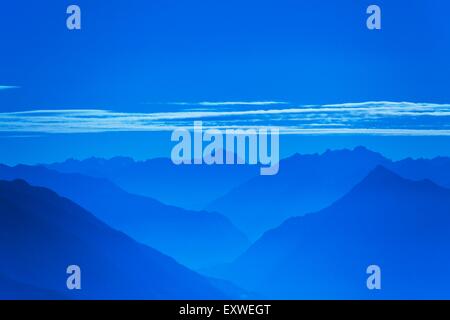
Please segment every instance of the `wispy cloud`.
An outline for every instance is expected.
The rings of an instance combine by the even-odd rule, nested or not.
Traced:
[[[18,89],[20,87],[16,86],[0,85],[0,90],[14,89]]]
[[[0,132],[15,133],[75,133],[125,131],[166,131],[181,127],[192,128],[193,120],[202,120],[205,128],[246,128],[277,127],[284,134],[308,134],[312,135],[323,134],[331,135],[340,134],[404,135],[450,135],[450,104],[413,103],[408,102],[372,101],[366,102],[318,105],[289,106],[278,104],[265,109],[257,105],[252,106],[243,110],[238,106],[228,109],[196,110],[183,110],[179,111],[146,113],[118,112],[109,110],[93,109],[35,110],[5,113],[0,113]]]
[[[210,101],[204,101],[200,102],[177,102],[169,103],[174,105],[195,106],[203,106],[205,107],[210,106],[214,107],[223,106],[261,106],[280,105],[284,105],[288,104],[288,102],[278,101],[216,101],[218,102]]]

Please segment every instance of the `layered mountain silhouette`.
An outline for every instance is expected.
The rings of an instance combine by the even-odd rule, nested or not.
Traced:
[[[123,189],[131,193],[151,197],[166,203],[187,209],[198,210],[202,209],[210,202],[226,193],[233,187],[242,183],[259,174],[258,166],[226,165],[174,165],[170,159],[164,158],[159,158],[143,161],[138,161],[125,157],[116,157],[111,159],[91,158],[82,161],[71,159],[64,162],[45,165],[51,169],[66,173],[80,173],[89,176],[108,179]]]
[[[418,180],[429,179],[443,187],[450,188],[450,158],[446,157],[439,157],[432,159],[415,159],[409,158],[392,163],[387,167],[401,176],[414,180]]]
[[[255,238],[267,230],[246,252],[230,264],[223,264],[242,253],[248,245],[246,238],[227,218],[217,213],[192,211],[166,205],[152,198],[128,193],[107,179],[76,173],[63,173],[40,166],[0,166],[0,179],[8,180],[23,179],[34,185],[46,187],[69,199],[61,198],[49,190],[30,186],[23,181],[1,182],[0,194],[1,230],[0,261],[6,261],[0,268],[0,292],[8,292],[0,298],[57,299],[95,297],[130,298],[178,298],[183,291],[188,293],[183,298],[234,296],[244,297],[249,292],[256,292],[258,297],[277,298],[325,298],[336,299],[387,298],[438,299],[450,297],[446,292],[450,279],[444,271],[450,267],[450,189],[450,159],[441,157],[433,159],[408,159],[394,162],[362,147],[351,150],[328,151],[320,155],[295,155],[282,161],[278,176],[254,176],[211,204],[209,209],[223,212]],[[166,286],[156,280],[157,288],[144,287],[145,292],[137,289],[138,284],[125,277],[134,274],[142,280],[143,268],[162,282],[165,276],[178,282],[193,277],[201,282],[199,291],[192,293],[185,287],[175,289],[175,293],[165,291]],[[65,264],[83,264],[100,278],[87,279],[93,289],[88,294],[65,290]],[[368,291],[366,270],[369,265],[379,265],[382,271],[382,290]],[[164,253],[193,268],[201,268],[206,274],[230,281],[202,277],[179,265]],[[108,227],[99,220],[162,252],[151,249]],[[158,266],[154,272],[146,259],[143,263],[140,250],[153,252],[144,255]],[[175,272],[158,276],[167,261]],[[38,275],[41,268],[61,272],[52,278],[49,271],[42,271],[42,283]],[[117,273],[117,282],[108,287],[105,281]],[[173,189],[181,199],[185,192],[175,184]],[[126,297],[113,294],[120,287],[125,288]],[[67,248],[69,253],[56,254],[56,249]],[[94,264],[106,269],[104,278]],[[120,248],[116,257],[110,251],[111,247]],[[187,273],[177,279],[178,267]],[[106,161],[103,170],[110,167],[110,162],[121,158]],[[221,264],[219,268],[203,268],[214,264]],[[78,263],[71,260],[70,252],[74,253]],[[41,248],[51,244],[48,254]],[[107,268],[111,260],[115,270]],[[199,172],[208,166],[197,166]],[[33,263],[42,264],[32,270]],[[108,252],[106,258],[100,251]],[[231,284],[236,282],[242,289]],[[92,212],[95,218],[84,210]]]
[[[229,297],[214,287],[208,279],[180,265],[172,259],[149,247],[138,243],[122,233],[112,229],[76,204],[45,188],[31,186],[23,180],[0,181],[0,296],[5,299],[20,298],[24,299],[47,298],[122,299],[205,299]],[[68,266],[75,264],[81,268],[81,290],[68,290],[66,286],[67,275],[66,270]]]
[[[279,174],[274,176],[257,176],[238,186],[206,207],[206,210],[216,211],[224,214],[236,225],[248,235],[255,240],[265,231],[277,226],[289,217],[296,216],[322,209],[331,204],[349,191],[371,171],[377,166],[381,165],[407,179],[416,180],[429,179],[441,186],[450,188],[450,158],[440,157],[433,159],[407,159],[399,161],[392,161],[375,152],[369,150],[363,147],[358,147],[352,150],[345,150],[328,151],[322,154],[304,155],[297,154],[281,161]]]
[[[208,205],[205,209],[219,212],[227,216],[236,225],[248,235],[255,240],[265,231],[277,226],[290,217],[322,209],[341,197],[360,181],[374,168],[378,165],[386,165],[391,162],[379,154],[360,147],[352,150],[328,151],[322,154],[304,155],[297,154],[281,161],[279,173],[273,176],[257,176],[238,186],[227,194]]]
[[[450,298],[448,288],[450,284],[450,252],[450,190],[443,188],[428,180],[414,181],[405,179],[382,167],[378,166],[346,195],[328,207],[315,213],[289,219],[277,228],[267,232],[244,254],[233,263],[218,272],[244,287],[274,298],[296,298],[359,299],[364,298],[435,299]],[[366,269],[370,264],[381,267],[382,289],[371,291],[366,288]]]
[[[233,260],[248,247],[248,240],[228,219],[217,213],[189,211],[172,206],[168,206],[151,198],[131,194],[124,191],[106,179],[93,178],[79,174],[64,174],[39,166],[26,166],[22,165],[11,167],[0,165],[0,179],[6,180],[23,179],[34,185],[50,188],[59,194],[70,199],[89,211],[112,227],[124,232],[141,242],[151,246],[174,258],[178,261],[192,268],[197,268]],[[171,189],[173,194],[183,195],[185,190],[174,184]]]
[[[82,161],[71,160],[46,166],[62,172],[86,174],[97,177],[104,177],[114,181],[126,189],[187,207],[194,206],[210,201],[205,210],[223,213],[236,225],[255,241],[264,231],[277,226],[287,218],[322,209],[341,197],[378,165],[382,165],[406,178],[414,180],[429,179],[444,187],[450,187],[450,159],[443,157],[432,159],[407,159],[394,162],[361,146],[351,150],[328,151],[322,154],[304,155],[297,154],[281,161],[279,174],[272,176],[260,176],[253,166],[176,166],[168,159],[156,159],[139,162],[130,158],[118,157],[109,160],[93,158]],[[172,194],[171,183],[183,186],[184,193]],[[197,205],[186,203],[198,198]],[[185,183],[192,183],[194,187],[190,188]],[[209,200],[220,194],[213,202]],[[202,192],[193,192],[198,188]]]

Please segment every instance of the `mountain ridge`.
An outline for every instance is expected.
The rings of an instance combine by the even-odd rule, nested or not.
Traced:
[[[68,199],[60,196],[47,188],[31,186],[23,180],[6,181],[0,180],[0,235],[4,241],[0,241],[0,252],[2,259],[0,274],[10,279],[18,279],[29,288],[41,288],[46,291],[60,293],[71,299],[159,299],[200,298],[207,299],[228,297],[217,289],[205,278],[179,264],[173,259],[151,248],[139,243],[122,233],[112,229],[79,206]],[[66,290],[66,267],[75,263],[81,267],[81,290]],[[39,289],[37,292],[25,292],[23,298],[30,299],[43,292]],[[17,293],[11,292],[12,298]],[[6,291],[5,297],[10,296]]]
[[[165,203],[192,210],[202,210],[210,202],[226,193],[232,187],[260,173],[257,165],[252,166],[206,165],[176,165],[168,158],[157,158],[140,161],[127,157],[115,157],[108,159],[92,157],[84,160],[68,160],[64,162],[41,165],[63,173],[81,173],[93,177],[106,178],[128,192],[135,194],[154,198]],[[174,184],[184,191],[183,195],[174,194],[173,189]]]
[[[450,282],[450,277],[443,271],[450,267],[450,256],[447,251],[450,244],[450,190],[426,180],[416,181],[403,178],[382,166],[378,166],[350,191],[346,195],[323,210],[288,219],[278,227],[268,231],[243,254],[230,265],[213,271],[249,290],[253,290],[272,297],[284,299],[312,298],[327,299],[385,299],[402,298],[423,299],[448,298],[445,288]],[[366,268],[373,264],[379,265],[383,273],[384,289],[371,291],[366,288]]]
[[[34,185],[47,187],[70,199],[96,215],[100,219],[116,229],[123,231],[139,241],[154,247],[175,258],[182,263],[195,268],[232,260],[248,246],[248,240],[228,219],[217,213],[211,212],[197,212],[166,205],[154,199],[127,193],[104,178],[93,178],[76,173],[72,174],[66,174],[45,168],[20,165],[13,167],[0,165],[0,179],[11,180],[21,178]]]
[[[226,216],[252,239],[256,240],[265,230],[275,227],[291,216],[321,209],[325,207],[342,196],[367,174],[372,168],[379,164],[388,164],[390,160],[386,159],[380,154],[369,150],[363,147],[358,147],[352,150],[345,149],[333,151],[328,150],[321,154],[303,155],[297,154],[291,157],[281,160],[279,174],[274,176],[257,176],[234,188],[228,193],[209,204],[205,209],[222,213]]]

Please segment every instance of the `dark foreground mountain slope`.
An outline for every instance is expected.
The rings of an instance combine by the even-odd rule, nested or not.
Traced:
[[[52,300],[57,299],[59,300],[68,298],[63,295],[63,294],[44,289],[39,288],[14,281],[3,275],[0,275],[0,300],[21,300],[25,299],[40,300]]]
[[[39,288],[43,288],[44,292],[56,292],[72,298],[153,299],[173,299],[224,298],[224,295],[211,285],[209,280],[180,265],[170,258],[151,248],[138,243],[122,233],[114,230],[74,203],[45,188],[33,187],[20,179],[12,182],[0,181],[0,286],[3,298],[14,297],[19,295],[23,298],[34,298],[42,293]],[[74,264],[80,266],[82,271],[82,289],[78,291],[69,291],[66,287],[66,267]],[[31,290],[20,294],[17,290]]]
[[[100,219],[114,228],[125,232],[137,240],[173,257],[189,267],[196,268],[232,260],[246,249],[248,245],[248,241],[245,236],[224,217],[216,213],[190,211],[167,205],[150,198],[129,194],[107,180],[90,177],[78,174],[64,174],[42,167],[21,165],[14,167],[0,165],[0,179],[8,180],[23,179],[34,185],[50,188],[59,194],[72,200],[94,214]],[[177,189],[177,185],[173,185],[173,193],[181,193],[185,191]]]
[[[230,266],[219,272],[244,287],[272,298],[329,298],[333,299],[352,298],[391,298],[434,299],[449,298],[450,271],[450,190],[438,186],[428,180],[414,181],[404,179],[382,167],[378,167],[341,199],[324,210],[287,220],[279,227],[268,232]],[[382,290],[369,291],[366,286],[366,268],[370,265],[379,265],[382,271]]]

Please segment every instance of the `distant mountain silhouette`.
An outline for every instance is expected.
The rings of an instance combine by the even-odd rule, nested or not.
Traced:
[[[33,187],[20,179],[12,182],[0,181],[0,252],[1,256],[0,271],[0,290],[3,298],[16,297],[34,298],[41,292],[27,291],[22,294],[11,290],[29,288],[44,288],[50,292],[62,293],[70,298],[155,299],[198,299],[223,298],[227,297],[214,287],[209,280],[180,265],[170,258],[149,247],[136,242],[124,234],[114,230],[74,203],[45,188]],[[66,287],[66,267],[73,264],[79,265],[81,269],[81,290],[69,291]],[[24,282],[28,285],[18,285]]]
[[[412,159],[410,158],[395,162],[387,167],[403,177],[406,177],[413,180],[418,180],[429,179],[441,186],[448,188],[450,188],[450,158],[446,157],[438,157],[433,159]]]
[[[22,165],[11,167],[0,165],[0,178],[5,180],[24,179],[33,185],[47,187],[77,203],[111,226],[128,234],[137,240],[153,247],[173,257],[180,262],[192,268],[197,268],[233,260],[237,256],[243,252],[249,245],[247,238],[224,217],[216,213],[190,211],[167,205],[153,199],[128,193],[124,191],[106,179],[93,178],[79,174],[65,174],[38,166],[26,166]],[[178,184],[172,184],[172,194],[183,195],[185,190],[179,188]]]
[[[297,154],[281,161],[279,173],[273,176],[257,176],[235,188],[227,194],[208,205],[205,210],[217,211],[227,216],[237,226],[253,239],[257,239],[264,231],[277,226],[287,218],[322,209],[341,197],[378,165],[388,165],[390,161],[379,154],[360,147],[352,150],[328,151],[322,154],[304,155]]]
[[[183,168],[173,165],[169,159],[155,159],[142,162],[136,162],[130,158],[118,157],[109,160],[93,158],[82,161],[71,160],[61,163],[47,166],[66,172],[75,172],[103,177],[108,177],[123,184],[131,183],[131,189],[141,190],[145,189],[161,198],[166,198],[169,203],[192,198],[193,188],[183,188],[187,193],[171,194],[156,187],[143,177],[152,176],[152,171],[161,168],[159,176],[164,177],[163,172],[169,172],[170,181],[175,180],[178,185],[184,185],[190,182],[208,190],[201,203],[211,198],[213,194],[224,193],[205,207],[207,211],[220,212],[226,216],[252,239],[256,240],[264,231],[277,226],[287,218],[322,209],[334,202],[347,192],[378,165],[382,165],[403,177],[414,180],[429,179],[442,186],[450,188],[450,159],[441,157],[433,159],[407,159],[394,162],[377,153],[360,146],[352,150],[342,150],[328,151],[322,154],[304,155],[296,154],[281,161],[279,174],[272,176],[261,176],[250,167],[230,166],[239,168],[236,180],[233,175],[224,174],[227,169],[216,166],[184,166],[193,168]],[[212,184],[201,179],[210,179],[215,174],[230,176],[229,184]],[[197,193],[193,198],[201,198],[203,194]],[[157,178],[158,184],[168,186]],[[201,176],[200,180],[193,176],[197,173]],[[250,178],[246,181],[242,182],[246,176]],[[216,187],[220,192],[213,191]]]
[[[226,193],[232,188],[259,174],[259,167],[246,165],[174,165],[170,159],[164,158],[158,158],[145,161],[138,161],[125,157],[116,157],[108,160],[100,158],[92,158],[81,161],[71,159],[61,163],[46,165],[48,168],[67,173],[79,173],[98,178],[106,178],[125,190],[132,193],[151,197],[166,203],[187,209],[198,210],[202,209],[210,202]],[[177,193],[174,189],[183,191]]]
[[[364,298],[433,299],[450,298],[448,289],[450,282],[450,190],[441,187],[428,180],[416,181],[407,180],[379,166],[346,195],[327,208],[315,213],[289,219],[279,227],[267,232],[244,254],[232,264],[217,272],[235,281],[243,287],[274,298],[304,298],[357,299]],[[382,290],[369,291],[366,287],[366,267],[374,264],[380,266],[382,271]]]
[[[328,151],[322,154],[306,155],[297,154],[281,161],[279,174],[274,176],[258,176],[238,186],[228,193],[209,204],[205,209],[222,213],[231,219],[236,225],[253,239],[257,239],[264,231],[277,226],[287,218],[322,209],[331,204],[345,194],[375,167],[381,165],[407,179],[416,180],[429,179],[441,186],[450,188],[450,158],[442,157],[431,159],[406,159],[399,161],[392,161],[379,154],[360,146],[352,150],[344,150]]]

